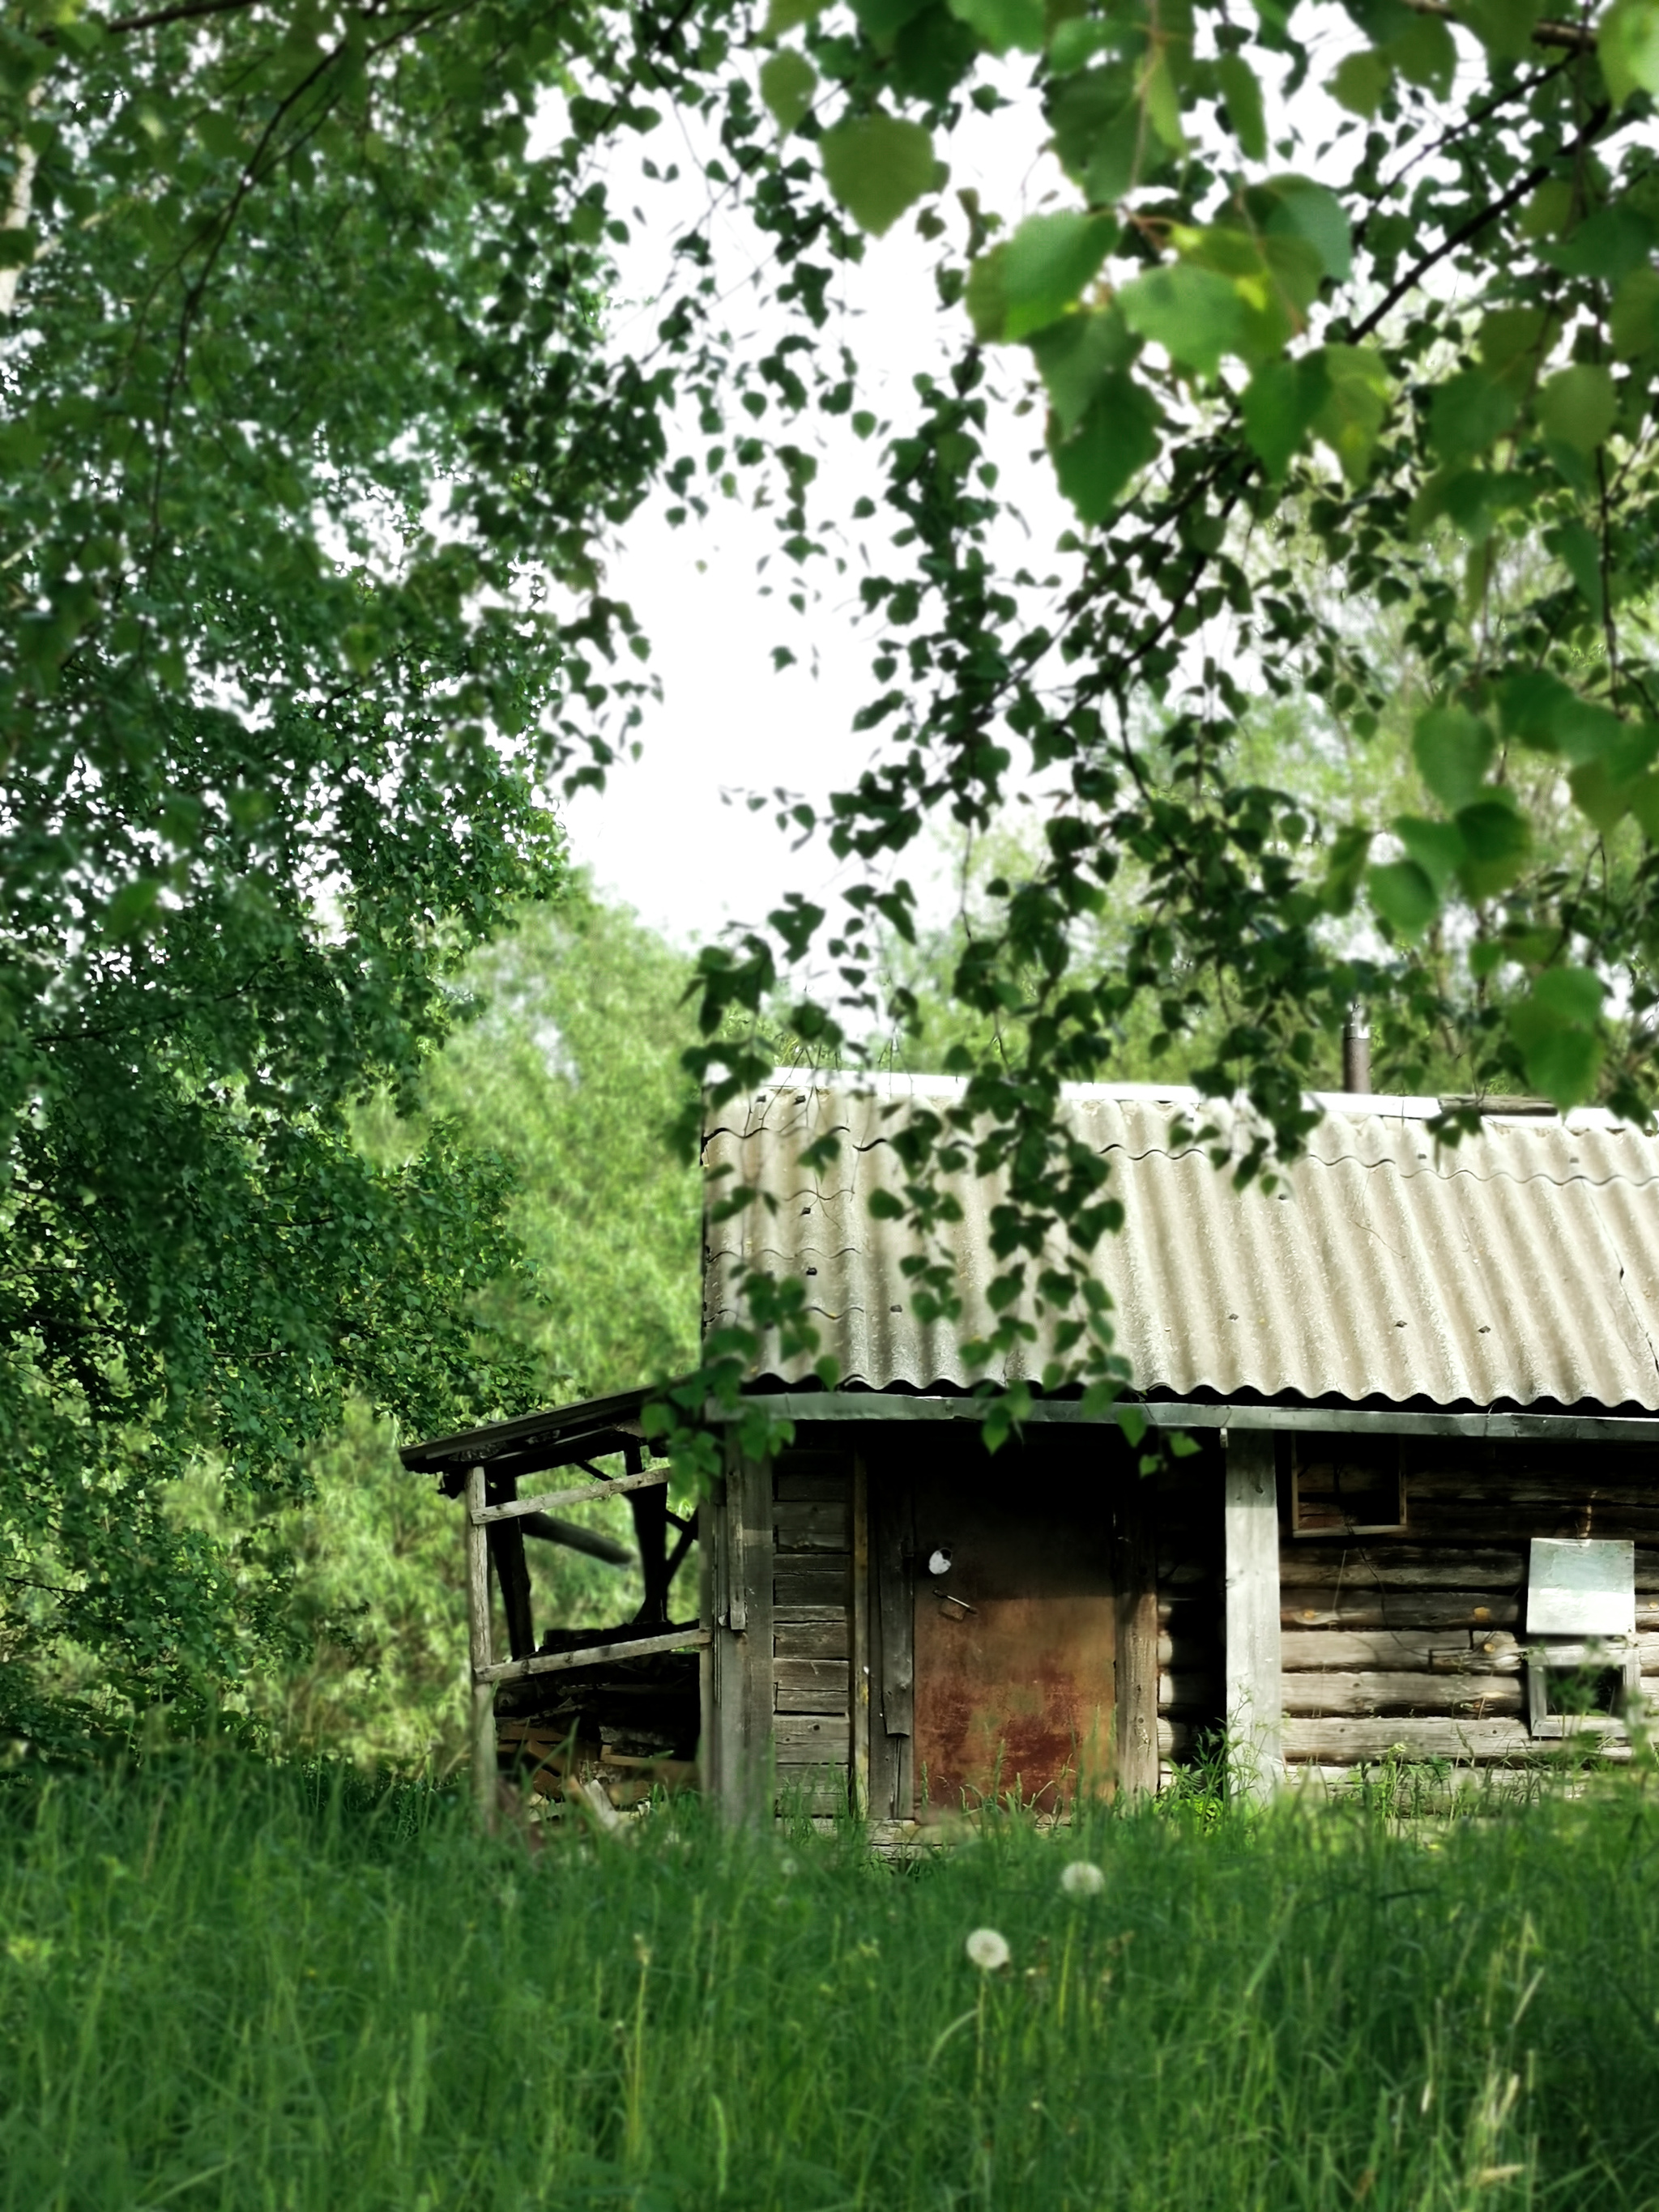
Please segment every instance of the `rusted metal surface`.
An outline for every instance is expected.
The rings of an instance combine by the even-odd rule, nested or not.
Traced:
[[[945,1441],[910,1473],[915,1500],[915,1774],[926,1816],[940,1818],[976,1803],[1013,1797],[1041,1812],[1055,1812],[1076,1796],[1106,1785],[1111,1746],[1115,1635],[1110,1488],[1102,1465],[1055,1465],[1054,1455],[1008,1449],[989,1460],[975,1443],[951,1447]],[[944,1547],[951,1554],[948,1573],[929,1573],[929,1555]]]
[[[1224,1147],[1239,1155],[1255,1132],[1250,1118],[1173,1089],[1127,1086],[1067,1093],[1067,1126],[1112,1164],[1112,1190],[1127,1211],[1123,1233],[1102,1239],[1092,1264],[1115,1301],[1119,1340],[1139,1389],[1179,1395],[1218,1394],[1477,1407],[1549,1406],[1659,1410],[1659,1140],[1590,1109],[1565,1117],[1496,1115],[1456,1148],[1437,1147],[1425,1127],[1439,1103],[1428,1098],[1334,1097],[1279,1194],[1237,1189],[1199,1147],[1171,1142],[1182,1114],[1218,1120]],[[963,1310],[961,1323],[923,1324],[909,1311],[901,1262],[913,1249],[904,1224],[871,1218],[872,1192],[898,1190],[905,1177],[890,1143],[894,1112],[953,1103],[952,1086],[931,1079],[854,1097],[848,1079],[791,1079],[769,1089],[708,1134],[706,1161],[762,1191],[763,1202],[710,1229],[704,1303],[710,1328],[734,1319],[733,1270],[750,1264],[806,1280],[810,1308],[846,1382],[923,1389],[976,1380],[961,1360],[958,1340],[988,1328],[989,1212],[1003,1194],[999,1177],[954,1179],[962,1219],[945,1231]],[[992,1379],[1037,1376],[1053,1347],[1042,1328]],[[817,1171],[798,1165],[805,1145],[831,1132],[842,1140],[838,1158]],[[799,1382],[811,1364],[763,1359],[757,1372]]]

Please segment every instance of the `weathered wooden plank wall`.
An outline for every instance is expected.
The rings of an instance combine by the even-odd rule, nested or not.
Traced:
[[[1533,1537],[1627,1538],[1635,1540],[1638,1625],[1647,1698],[1659,1701],[1659,1452],[1642,1447],[1407,1438],[1402,1445],[1407,1524],[1401,1533],[1297,1537],[1291,1528],[1287,1437],[1282,1446],[1280,1596],[1286,1761],[1336,1771],[1390,1755],[1486,1765],[1529,1757],[1542,1748],[1527,1727],[1523,1650],[1528,1545]]]
[[[846,1805],[850,1778],[854,1626],[853,1577],[854,1464],[850,1450],[802,1449],[781,1455],[775,1472],[773,1593],[774,1737],[780,1795],[801,1796],[813,1812],[828,1812]]]

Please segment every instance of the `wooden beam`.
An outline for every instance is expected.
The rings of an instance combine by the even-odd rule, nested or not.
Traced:
[[[1133,1796],[1154,1795],[1158,1786],[1158,1692],[1157,1550],[1154,1497],[1152,1482],[1130,1471],[1121,1478],[1115,1504],[1113,1580],[1115,1626],[1114,1742],[1116,1786],[1121,1793]]]
[[[1370,1411],[1276,1405],[1139,1401],[1137,1409],[1154,1426],[1201,1431],[1214,1430],[1390,1434],[1432,1437],[1579,1442],[1659,1445],[1659,1416],[1553,1415],[1498,1413]],[[791,1392],[769,1395],[763,1401],[769,1412],[797,1425],[939,1421],[978,1425],[984,1418],[988,1401],[969,1396],[936,1397],[871,1392]],[[1035,1402],[1024,1418],[1026,1424],[1118,1426],[1111,1410],[1085,1419],[1079,1401],[1054,1400]],[[711,1404],[705,1415],[711,1425],[738,1418]]]
[[[870,1805],[872,1708],[870,1662],[871,1554],[867,1469],[863,1454],[855,1452],[853,1458],[852,1541],[852,1605],[849,1708],[852,1727],[852,1748],[849,1782],[854,1814],[861,1820],[868,1817]],[[775,1665],[779,1681],[779,1700],[782,1701],[787,1664],[776,1660],[776,1635],[775,1630]]]
[[[625,1658],[700,1647],[706,1639],[703,1629],[689,1625],[653,1636],[614,1638],[576,1650],[545,1654],[486,1665],[480,1675],[475,1667],[475,1679],[491,1684],[566,1671]]]
[[[705,1738],[709,1790],[724,1819],[739,1824],[760,1820],[767,1808],[773,1759],[774,1654],[773,1650],[773,1478],[770,1461],[744,1459],[732,1445],[720,1489],[702,1510],[713,1528],[711,1601],[713,1618],[708,1714]]]
[[[478,1816],[488,1828],[494,1825],[497,1799],[497,1764],[491,1668],[488,1534],[483,1522],[485,1497],[485,1473],[482,1465],[469,1468],[466,1481],[467,1518],[465,1531],[470,1661],[468,1735],[471,1784]]]
[[[1283,1768],[1279,1565],[1279,1531],[1274,1445],[1271,1436],[1259,1431],[1229,1431],[1227,1434],[1224,1495],[1225,1722],[1231,1747],[1231,1771],[1234,1787],[1247,1796],[1260,1799],[1271,1793]]]
[[[486,1538],[501,1595],[510,1651],[514,1660],[530,1657],[535,1650],[529,1568],[525,1548],[523,1516],[487,1526]],[[486,1509],[515,1502],[517,1481],[514,1476],[493,1474],[485,1466]]]
[[[595,1482],[495,1505],[480,1505],[475,1517],[483,1524],[514,1518],[533,1512],[551,1511],[564,1505],[623,1494],[641,1488],[665,1486],[669,1480],[669,1471],[665,1468],[632,1474],[605,1482]]]
[[[629,1499],[642,1574],[643,1596],[635,1619],[640,1626],[665,1626],[669,1619],[666,1559],[666,1490],[659,1484],[639,1484],[629,1493]],[[626,1458],[629,1477],[643,1473],[640,1447],[630,1447]]]
[[[890,1455],[883,1455],[867,1503],[870,1516],[873,1590],[869,1618],[872,1718],[870,1783],[872,1818],[909,1820],[915,1814],[914,1675],[913,1498],[907,1470]]]

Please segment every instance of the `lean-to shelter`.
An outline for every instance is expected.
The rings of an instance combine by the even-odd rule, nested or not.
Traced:
[[[950,1083],[784,1074],[706,1132],[705,1166],[760,1197],[706,1231],[704,1327],[736,1320],[735,1283],[750,1267],[798,1279],[839,1382],[822,1389],[807,1355],[762,1357],[747,1384],[794,1424],[794,1443],[765,1463],[727,1455],[723,1479],[693,1513],[671,1514],[641,1431],[642,1390],[410,1449],[404,1460],[466,1496],[473,1577],[476,1773],[490,1783],[497,1759],[629,1792],[695,1773],[733,1809],[758,1807],[778,1787],[904,1825],[995,1796],[1060,1814],[1080,1790],[1152,1789],[1224,1735],[1249,1787],[1290,1771],[1338,1776],[1389,1756],[1472,1766],[1522,1764],[1576,1735],[1620,1757],[1644,1698],[1659,1694],[1659,1139],[1595,1111],[1492,1110],[1455,1146],[1435,1140],[1440,1100],[1343,1093],[1322,1097],[1305,1154],[1271,1188],[1237,1186],[1212,1153],[1241,1156],[1257,1133],[1250,1115],[1170,1088],[1101,1085],[1066,1094],[1068,1129],[1108,1160],[1126,1225],[1094,1253],[1143,1411],[1190,1446],[1147,1478],[1114,1418],[1085,1421],[1076,1395],[1040,1398],[1015,1441],[987,1454],[974,1391],[1040,1376],[1049,1349],[1040,1333],[999,1372],[968,1369],[959,1345],[983,1329],[994,1178],[953,1177],[961,1218],[945,1231],[963,1313],[955,1323],[920,1323],[907,1298],[913,1232],[869,1204],[905,1178],[891,1139],[907,1115],[955,1103]],[[626,1627],[536,1635],[523,1530],[601,1486],[630,1496],[647,1572],[646,1605]],[[496,1652],[486,1577],[492,1561],[509,1648]],[[801,1164],[826,1133],[838,1141],[828,1166]]]

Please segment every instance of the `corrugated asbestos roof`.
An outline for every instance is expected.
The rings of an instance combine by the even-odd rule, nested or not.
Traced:
[[[1093,1267],[1115,1298],[1120,1345],[1145,1393],[1486,1407],[1550,1405],[1659,1409],[1659,1140],[1592,1109],[1568,1116],[1492,1116],[1456,1147],[1437,1147],[1425,1126],[1439,1101],[1381,1097],[1321,1098],[1324,1115],[1279,1194],[1238,1188],[1196,1148],[1172,1149],[1170,1131],[1195,1095],[1174,1089],[1102,1086],[1067,1093],[1070,1127],[1113,1162],[1111,1187],[1127,1211],[1124,1231],[1101,1242]],[[921,1324],[909,1311],[899,1261],[913,1246],[908,1231],[869,1215],[870,1192],[901,1183],[890,1109],[951,1102],[955,1086],[922,1077],[858,1096],[854,1079],[783,1077],[708,1135],[704,1158],[770,1198],[709,1231],[705,1274],[706,1324],[734,1319],[733,1268],[745,1264],[808,1278],[823,1346],[840,1363],[842,1386],[962,1386],[977,1379],[959,1358],[957,1328]],[[998,1185],[957,1178],[963,1221],[951,1234],[964,1304],[963,1334],[987,1329],[988,1219]],[[842,1139],[837,1162],[819,1173],[799,1169],[803,1146],[833,1129]],[[993,1380],[1038,1376],[1048,1348],[1041,1340]],[[1211,1103],[1200,1117],[1222,1120],[1242,1152],[1254,1125]],[[798,1382],[811,1363],[772,1361],[761,1369]]]

